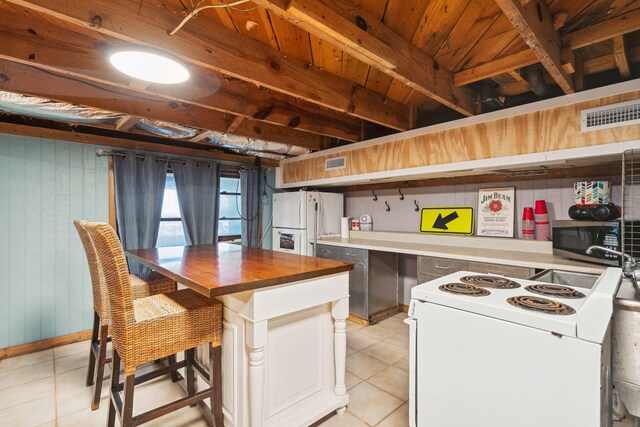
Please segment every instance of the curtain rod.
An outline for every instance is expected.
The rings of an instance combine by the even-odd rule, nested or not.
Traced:
[[[114,151],[96,150],[96,156],[101,157],[117,156],[119,157],[126,158],[129,154],[120,152]],[[181,159],[177,159],[166,157],[156,157],[155,159],[157,163],[157,161],[170,163],[181,163],[184,165],[190,164],[190,160]],[[206,166],[210,167],[214,164],[220,165],[220,162],[197,162],[196,160],[195,164],[199,166]],[[145,154],[136,154],[136,158],[143,160],[147,158]]]

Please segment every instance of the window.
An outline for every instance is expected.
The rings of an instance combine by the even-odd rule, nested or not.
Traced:
[[[218,232],[220,241],[239,239],[241,236],[241,213],[240,181],[238,172],[224,171],[221,178],[220,189],[219,229]]]
[[[156,247],[175,246],[182,246],[186,244],[183,226],[180,212],[175,183],[175,179],[173,173],[167,173],[163,201],[159,232]]]

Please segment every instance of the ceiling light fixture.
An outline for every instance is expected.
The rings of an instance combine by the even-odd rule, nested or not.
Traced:
[[[133,46],[115,49],[108,52],[110,63],[121,72],[131,77],[151,83],[168,84],[176,84],[184,82],[190,78],[190,73],[188,67],[184,62],[169,54],[162,51],[144,47]]]

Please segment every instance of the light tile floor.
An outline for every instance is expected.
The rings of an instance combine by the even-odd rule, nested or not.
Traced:
[[[56,427],[79,426],[88,427],[105,425],[108,406],[108,390],[110,367],[106,367],[100,409],[91,412],[92,387],[85,387],[89,342],[85,341],[0,361],[0,427],[12,427],[51,426]],[[399,313],[367,328],[348,321],[347,330],[347,367],[346,380],[351,403],[343,416],[333,415],[320,425],[324,427],[347,426],[398,426],[407,427],[408,421],[408,328],[403,322],[404,313]],[[143,412],[151,408],[183,396],[183,390],[165,376],[136,387],[134,414]],[[187,407],[149,423],[144,426],[206,426],[204,419],[197,409]]]

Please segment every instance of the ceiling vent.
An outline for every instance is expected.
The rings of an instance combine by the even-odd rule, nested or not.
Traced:
[[[622,127],[636,124],[640,124],[640,100],[634,100],[595,108],[587,109],[581,111],[581,128],[582,132],[586,132],[610,128]]]
[[[346,156],[343,156],[339,157],[333,158],[325,160],[325,170],[329,170],[344,169],[346,166]]]

